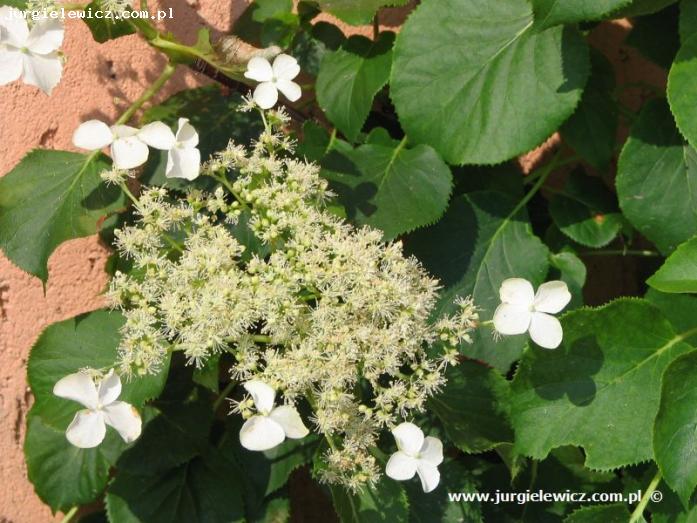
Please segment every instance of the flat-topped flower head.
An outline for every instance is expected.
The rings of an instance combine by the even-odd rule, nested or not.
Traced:
[[[390,458],[386,466],[386,474],[391,478],[399,481],[408,480],[418,474],[422,485],[423,491],[427,493],[433,491],[439,483],[440,475],[437,466],[443,462],[443,449],[442,442],[437,438],[429,436],[425,438],[421,428],[409,422],[403,422],[392,430],[398,449]]]
[[[85,372],[78,372],[64,377],[55,384],[53,392],[56,396],[76,401],[87,408],[78,411],[66,431],[66,436],[70,443],[79,448],[92,448],[98,446],[104,439],[106,432],[106,425],[113,427],[128,444],[138,438],[141,432],[142,424],[141,417],[135,408],[127,402],[117,401],[122,389],[120,377],[111,370],[97,385],[89,374]]]
[[[301,96],[301,89],[299,85],[292,81],[301,71],[296,59],[286,54],[280,54],[274,59],[273,66],[266,58],[259,56],[253,57],[248,63],[245,77],[260,82],[253,94],[253,101],[263,109],[269,109],[277,103],[279,90],[290,102],[297,101]]]
[[[23,14],[19,9],[3,5],[0,9],[0,86],[22,78],[25,83],[36,86],[44,92],[50,95],[54,87],[59,83],[62,73],[62,60],[58,50],[63,41],[64,31],[62,22],[55,18],[42,18],[37,21],[30,30]]]
[[[178,125],[178,129],[175,138],[175,142],[169,150],[165,176],[171,178],[183,178],[188,180],[192,180],[198,177],[200,173],[201,155],[197,146],[199,142],[199,137],[196,131],[187,118],[179,118]]]
[[[244,387],[250,394],[258,413],[252,416],[245,422],[240,431],[240,441],[243,447],[255,451],[264,451],[275,447],[284,441],[286,437],[293,439],[299,439],[308,435],[309,431],[303,423],[298,412],[294,407],[286,405],[275,407],[275,391],[269,385],[257,380],[252,380],[244,383]]]
[[[158,121],[150,123],[139,129],[125,125],[115,125],[109,126],[105,123],[98,120],[90,120],[81,124],[75,131],[73,135],[73,144],[80,148],[92,151],[99,150],[107,146],[111,146],[111,155],[116,169],[132,169],[146,163],[149,153],[148,146],[162,150],[170,150],[176,145],[175,135],[167,125]]]
[[[515,335],[529,332],[531,339],[542,348],[553,349],[559,346],[563,338],[563,331],[560,322],[552,315],[561,311],[569,302],[571,297],[566,284],[562,281],[552,281],[542,284],[535,293],[532,284],[527,280],[520,278],[513,278],[504,280],[499,291],[501,302],[494,314],[493,321],[496,331],[504,335]]]

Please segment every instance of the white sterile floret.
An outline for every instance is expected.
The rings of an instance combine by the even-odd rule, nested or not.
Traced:
[[[25,83],[36,86],[47,94],[51,94],[52,89],[59,83],[62,73],[62,60],[58,50],[62,43],[64,35],[63,23],[57,18],[43,18],[38,20],[30,30],[23,14],[20,10],[12,7],[4,6],[0,8],[0,86],[22,78]]]
[[[111,145],[111,154],[115,167],[119,169],[132,169],[146,163],[149,153],[148,146],[163,150],[170,150],[176,145],[175,135],[167,125],[162,122],[157,121],[146,125],[140,129],[125,125],[117,125],[109,126],[105,123],[98,120],[90,120],[81,124],[75,131],[73,135],[73,144],[80,148],[92,151],[99,150],[107,146]]]
[[[97,386],[91,376],[85,372],[79,372],[66,376],[58,381],[53,388],[53,393],[57,396],[75,401],[81,404],[87,408],[77,412],[73,420],[66,430],[66,436],[70,443],[79,448],[92,448],[98,446],[104,439],[106,432],[106,425],[113,427],[128,444],[138,438],[141,433],[142,422],[139,414],[133,406],[123,401],[117,401],[122,389],[120,378],[112,369],[103,378]]]
[[[198,177],[200,173],[201,161],[201,155],[197,146],[199,142],[199,137],[196,131],[186,118],[179,118],[178,124],[178,128],[173,146],[169,150],[166,171],[166,177],[171,178],[183,178],[188,180],[192,180]]]
[[[560,322],[552,315],[561,311],[569,302],[571,297],[566,284],[562,281],[550,281],[541,285],[536,294],[531,283],[523,278],[512,278],[504,280],[499,291],[501,302],[494,314],[493,321],[496,331],[504,335],[515,335],[529,332],[531,338],[535,343],[544,348],[551,349],[557,348],[561,343],[563,336],[563,331]]]
[[[284,441],[286,437],[294,439],[302,438],[308,435],[309,431],[303,423],[297,410],[290,405],[274,406],[275,392],[269,385],[257,380],[252,380],[243,384],[245,388],[251,395],[258,413],[247,419],[240,431],[240,441],[243,447],[253,451],[264,451],[275,447]]]
[[[400,481],[412,479],[416,473],[420,478],[423,490],[427,493],[433,491],[439,483],[440,475],[437,466],[443,462],[443,449],[442,442],[437,438],[429,436],[425,438],[421,429],[412,423],[403,422],[392,430],[398,449],[390,458],[386,466],[386,473],[390,478]]]
[[[253,94],[253,101],[263,109],[269,109],[278,102],[278,90],[291,102],[297,101],[301,96],[301,89],[299,85],[292,81],[300,72],[300,68],[295,58],[285,54],[280,54],[274,60],[273,65],[264,57],[258,56],[251,59],[248,63],[245,77],[260,82]]]

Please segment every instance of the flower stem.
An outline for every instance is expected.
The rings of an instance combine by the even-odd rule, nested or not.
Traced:
[[[225,400],[227,396],[238,383],[234,381],[232,381],[226,385],[226,386],[221,392],[213,404],[213,412],[217,411],[221,403]]]
[[[168,63],[161,74],[149,88],[135,101],[132,104],[121,116],[114,124],[119,125],[127,123],[139,109],[161,89],[174,73],[176,68],[174,64]]]
[[[551,161],[529,176],[534,176],[537,180],[533,186],[520,201],[508,216],[506,221],[512,219],[533,197],[540,189],[548,177],[556,168],[568,163],[568,159],[564,160],[560,160],[561,151],[555,154]]]
[[[244,210],[251,211],[249,206],[246,201],[242,199],[240,195],[235,191],[232,185],[226,178],[225,174],[212,174],[211,177],[221,183],[240,204]]]
[[[138,200],[133,194],[130,190],[125,182],[121,182],[119,185],[121,189],[128,197],[133,203],[137,207],[139,202],[138,201]]]
[[[166,234],[161,235],[167,242],[172,247],[179,252],[183,252],[185,250],[184,249],[183,245],[178,242],[170,236]]]
[[[74,506],[66,513],[61,521],[61,523],[69,523],[77,512],[78,510],[78,506]]]
[[[654,477],[649,484],[640,501],[631,515],[629,523],[635,523],[641,520],[645,509],[651,497],[662,477],[661,471],[659,469]]]
[[[656,251],[646,250],[637,250],[617,249],[615,250],[584,251],[577,253],[581,256],[630,256],[653,257],[661,257],[662,255]]]
[[[537,169],[530,174],[524,178],[523,183],[528,184],[536,180],[546,172],[550,164],[554,163],[553,168],[558,168],[570,164],[577,162],[579,159],[579,157],[574,155],[563,159],[559,159],[560,153],[557,153],[553,159],[548,163]]]

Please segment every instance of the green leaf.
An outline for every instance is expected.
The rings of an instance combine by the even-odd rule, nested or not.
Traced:
[[[600,521],[604,523],[626,523],[630,516],[625,504],[611,504],[609,505],[595,505],[583,507],[576,510],[564,519],[564,523],[596,523]]]
[[[323,21],[319,21],[303,31],[298,32],[293,42],[290,54],[297,59],[301,67],[302,71],[316,77],[319,73],[321,63],[325,56],[329,53],[337,50],[346,38],[339,28],[333,25]]]
[[[131,475],[151,476],[163,474],[172,468],[177,467],[204,453],[207,446],[212,420],[212,413],[209,401],[204,395],[200,394],[188,401],[164,404],[155,418],[149,422],[138,441],[118,458],[117,469]]]
[[[663,480],[658,484],[658,489],[664,496],[661,504],[650,504],[648,508],[651,513],[651,523],[693,523],[697,517],[697,506],[694,502],[694,497],[690,504],[686,509],[678,497]]]
[[[684,42],[676,56],[669,73],[667,92],[668,100],[678,128],[682,134],[693,147],[697,147],[697,106],[693,103],[697,95],[697,84],[693,81],[697,73],[697,34],[694,34]]]
[[[303,157],[309,161],[316,162],[320,162],[323,157],[329,152],[330,146],[330,137],[326,130],[314,121],[310,120],[303,123],[302,132],[302,138],[299,143],[296,152],[297,156]]]
[[[370,23],[380,8],[388,6],[402,6],[406,4],[408,0],[317,0],[321,8],[348,23],[352,25],[362,25]]]
[[[135,33],[136,29],[125,19],[105,18],[97,18],[93,13],[104,13],[109,9],[105,9],[103,5],[103,0],[94,0],[84,8],[84,11],[93,15],[92,17],[88,15],[82,19],[89,28],[95,41],[101,43],[127,35]],[[132,8],[128,5],[127,10],[133,12]]]
[[[319,437],[314,434],[300,440],[288,439],[278,446],[270,450],[262,452],[253,452],[246,449],[241,446],[237,435],[241,427],[241,419],[232,420],[227,429],[228,435],[219,449],[229,458],[240,464],[246,475],[245,485],[246,489],[245,503],[247,507],[247,512],[253,514],[263,511],[263,506],[269,496],[283,487],[287,483],[291,473],[298,468],[311,462],[318,445]]]
[[[220,361],[220,354],[214,354],[206,359],[202,367],[194,369],[192,379],[196,383],[205,387],[215,393],[218,393],[219,389]]]
[[[656,13],[641,17],[634,21],[632,29],[626,40],[627,44],[639,50],[641,54],[667,70],[671,65],[680,46],[680,40],[678,32],[678,10],[676,4]]]
[[[358,35],[350,37],[338,50],[324,55],[316,84],[317,101],[331,122],[351,141],[355,141],[371,109],[374,96],[387,84],[392,58],[392,47],[394,40],[394,32],[382,32],[375,42]]]
[[[66,440],[65,431],[46,424],[33,407],[27,417],[27,429],[24,445],[28,476],[34,487],[38,496],[55,511],[60,510],[64,511],[75,505],[87,504],[95,500],[102,493],[108,481],[109,470],[112,462],[108,457],[109,453],[106,449],[110,447],[120,450],[124,445],[116,433],[108,431],[105,441],[98,447],[90,449],[81,449],[74,446]]]
[[[597,248],[604,246],[611,242],[624,226],[622,216],[619,212],[614,196],[600,178],[588,176],[578,171],[574,171],[570,174],[564,189],[553,197],[549,205],[549,211],[555,223],[562,232],[577,243],[590,247]]]
[[[667,259],[657,272],[647,280],[647,284],[660,291],[670,293],[686,293],[697,292],[697,237],[680,245]]]
[[[369,225],[382,230],[386,239],[393,239],[401,234],[432,223],[439,219],[447,207],[452,185],[452,176],[449,168],[431,147],[424,145],[406,148],[406,139],[401,142],[390,140],[391,144],[377,143],[367,143],[355,149],[346,147],[330,152],[322,162],[322,176],[328,179],[332,189],[339,195],[339,200],[346,208],[349,219],[361,225]]]
[[[536,25],[542,29],[564,24],[570,24],[583,21],[591,21],[598,20],[609,17],[612,13],[629,4],[632,0],[596,0],[585,2],[580,2],[576,0],[532,0],[535,15]]]
[[[60,431],[64,431],[77,411],[83,408],[79,403],[55,396],[52,391],[56,381],[87,366],[96,369],[113,367],[117,358],[117,347],[120,341],[119,329],[124,323],[123,315],[115,311],[99,310],[53,324],[44,330],[32,348],[28,362],[28,381],[35,398],[33,412],[46,424]],[[163,388],[167,377],[169,361],[167,360],[158,374],[141,377],[135,377],[131,380],[122,379],[123,388],[119,399],[130,403],[137,407],[142,406],[146,400],[157,397]]]
[[[520,208],[510,196],[502,193],[484,191],[472,193],[455,198],[443,218],[436,225],[411,234],[405,241],[406,250],[419,258],[430,273],[439,279],[444,287],[439,303],[434,313],[435,317],[455,310],[454,299],[459,296],[472,296],[480,311],[482,321],[491,319],[499,301],[499,288],[504,279],[515,277],[525,278],[537,285],[543,282],[548,269],[548,249],[532,232],[525,208]],[[507,372],[511,363],[519,357],[527,340],[527,335],[507,337],[497,342],[493,339],[491,331],[479,328],[473,335],[473,344],[460,347],[466,357],[484,360],[502,372]]]
[[[684,332],[697,327],[697,297],[687,294],[665,293],[660,292],[654,289],[649,289],[644,298],[660,309],[663,314],[670,322],[677,332]],[[697,334],[696,334],[685,339],[686,342],[692,345],[697,345]]]
[[[613,90],[615,85],[614,72],[611,65],[603,55],[597,51],[593,51],[591,55],[592,73],[579,105],[574,113],[561,128],[562,136],[571,147],[585,160],[599,170],[607,169],[614,154],[614,149],[618,124],[618,113],[617,104],[613,96]]]
[[[697,423],[697,411],[695,407],[697,400],[697,351],[693,351],[678,358],[669,365],[663,376],[663,386],[660,407],[654,424],[654,446],[655,458],[666,482],[679,496],[686,507],[697,483],[697,434],[695,430]],[[697,328],[693,328],[693,333],[697,332]]]
[[[396,40],[391,81],[391,95],[402,125],[411,141],[432,145],[447,162],[454,164],[496,164],[530,150],[548,138],[574,111],[580,100],[588,75],[588,47],[575,29],[558,27],[540,32],[534,30],[532,8],[526,0],[442,0],[422,3],[406,22]]]
[[[566,283],[572,296],[572,300],[565,310],[569,310],[579,307],[583,305],[583,288],[585,284],[587,272],[586,267],[582,260],[572,252],[562,252],[550,255],[550,263],[552,267],[558,270],[559,275],[550,275],[549,279],[560,279]]]
[[[32,150],[14,169],[0,179],[0,247],[11,261],[21,269],[40,278],[45,283],[48,278],[47,261],[52,252],[64,241],[98,233],[100,220],[125,205],[124,195],[118,187],[105,187],[98,174],[111,167],[107,157],[99,153],[86,155],[62,151]]]
[[[106,499],[107,512],[111,523],[188,523],[195,522],[218,523],[229,523],[243,520],[243,504],[241,494],[241,472],[234,464],[229,462],[211,447],[205,454],[194,458],[190,461],[159,474],[143,475],[130,474],[120,470],[108,488]]]
[[[278,498],[273,498],[266,502],[263,508],[263,514],[253,519],[248,520],[256,523],[285,523],[290,521],[291,515],[291,504],[290,499],[283,497],[276,497]]]
[[[679,29],[680,41],[684,43],[692,36],[697,33],[697,4],[691,0],[681,0],[679,8],[680,8]]]
[[[524,176],[518,164],[514,161],[492,166],[472,166],[454,167],[453,172],[455,180],[454,194],[468,193],[478,191],[494,191],[507,194],[517,199],[524,197],[523,186]]]
[[[443,391],[429,399],[428,409],[440,419],[448,437],[458,448],[467,453],[477,453],[489,450],[502,443],[513,441],[513,434],[508,419],[509,386],[507,381],[493,369],[474,361],[467,360],[458,365],[450,368],[446,372],[447,383]]]
[[[664,100],[653,100],[644,107],[619,157],[616,185],[620,206],[626,218],[664,253],[669,253],[678,245],[697,233],[697,152],[686,144],[675,127],[672,116]]]
[[[609,469],[638,463],[653,458],[652,427],[659,406],[662,372],[676,357],[691,350],[690,346],[683,342],[684,335],[676,333],[657,308],[642,299],[619,299],[603,307],[570,312],[563,317],[564,341],[556,351],[530,347],[523,356],[511,387],[511,418],[516,435],[515,448],[519,453],[538,459],[545,457],[552,448],[570,444],[584,447],[586,455],[586,466],[592,469]]]
[[[150,108],[143,114],[143,122],[162,121],[175,129],[179,118],[189,118],[191,125],[195,127],[199,135],[199,145],[202,161],[206,161],[212,153],[225,149],[230,139],[245,146],[257,137],[262,128],[260,119],[253,112],[243,113],[239,111],[242,100],[241,96],[235,93],[226,96],[217,85],[210,86],[182,91],[169,98],[159,105]],[[186,180],[165,177],[167,151],[151,151],[149,159],[145,165],[141,179],[144,183],[151,185],[160,185],[181,190],[191,187],[192,183]],[[213,184],[213,180],[207,177],[201,177],[193,183],[204,188],[210,188]]]
[[[369,486],[356,493],[350,493],[339,486],[331,485],[330,489],[335,509],[342,523],[390,523],[408,521],[409,510],[407,496],[402,486],[397,482],[388,478],[382,478],[375,487]]]
[[[285,15],[292,12],[293,4],[292,0],[255,0],[253,5],[256,6],[252,12],[252,19],[257,22],[263,22],[269,19]]]
[[[646,15],[658,12],[668,6],[677,2],[679,0],[635,0],[626,7],[621,9],[616,13],[614,14],[614,18],[633,17]]]
[[[448,496],[429,493],[424,493],[419,482],[410,481],[403,484],[408,492],[410,513],[408,521],[412,523],[431,523],[435,522],[446,523],[471,522],[482,521],[481,506],[475,501],[450,501]],[[471,470],[457,460],[447,460],[438,467],[441,475],[440,482],[444,491],[455,493],[476,493],[476,484]]]

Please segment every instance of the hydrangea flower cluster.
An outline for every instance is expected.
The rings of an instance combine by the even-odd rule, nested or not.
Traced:
[[[180,351],[198,365],[222,350],[235,356],[232,378],[282,395],[282,403],[291,407],[306,399],[313,413],[307,423],[326,436],[331,445],[325,456],[324,480],[355,489],[378,478],[378,467],[369,450],[376,443],[378,432],[424,409],[426,400],[444,385],[443,369],[454,357],[456,344],[467,342],[478,315],[470,300],[461,300],[457,313],[433,325],[429,320],[437,298],[438,282],[429,276],[415,258],[404,256],[400,242],[385,244],[379,231],[367,227],[355,228],[327,211],[324,205],[331,194],[316,165],[291,158],[293,144],[280,130],[288,117],[282,111],[267,113],[268,128],[250,149],[232,143],[203,166],[202,171],[222,183],[212,194],[191,190],[185,200],[172,199],[164,188],[148,188],[139,199],[136,224],[116,232],[118,250],[135,264],[130,274],[116,273],[108,292],[112,305],[121,309],[126,317],[119,353],[122,374],[155,372],[169,351]],[[244,441],[252,429],[274,441],[301,434],[303,423],[295,419],[295,429],[274,418],[278,410],[272,402],[244,397],[234,409],[253,424],[247,426]]]

